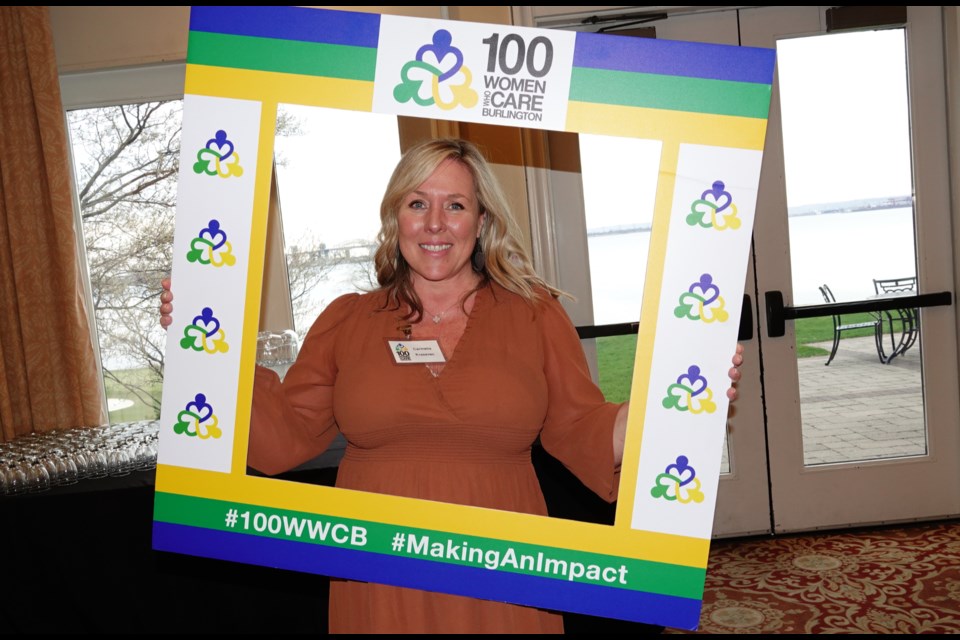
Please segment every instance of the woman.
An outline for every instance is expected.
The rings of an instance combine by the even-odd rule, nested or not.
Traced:
[[[529,455],[536,439],[603,499],[616,500],[628,405],[608,404],[592,380],[575,330],[557,299],[561,293],[538,277],[524,251],[504,197],[483,156],[472,144],[459,140],[435,140],[418,145],[405,154],[392,175],[381,205],[381,229],[375,261],[380,288],[367,294],[346,294],[329,305],[309,331],[299,356],[282,383],[273,371],[257,368],[248,459],[251,466],[272,476],[319,455],[341,430],[349,443],[337,476],[338,487],[543,515],[547,510]],[[334,580],[330,588],[330,632],[474,632],[478,633],[563,632],[561,615],[533,608],[376,584]],[[437,363],[404,363],[395,344],[419,346],[439,356]],[[169,325],[172,298],[166,282],[161,305],[162,325]],[[735,366],[730,379],[740,377]]]

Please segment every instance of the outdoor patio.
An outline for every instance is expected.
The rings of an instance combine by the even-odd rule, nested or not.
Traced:
[[[879,361],[873,337],[843,339],[836,356],[829,366],[824,366],[827,356],[798,359],[805,456],[805,464],[827,463],[924,454],[926,450],[919,343],[887,365]],[[829,351],[830,343],[814,344]]]

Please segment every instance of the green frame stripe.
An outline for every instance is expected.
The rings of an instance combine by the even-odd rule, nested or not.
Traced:
[[[573,68],[569,100],[595,103],[720,115],[749,117],[767,119],[771,93],[771,85],[743,82],[582,68]]]
[[[303,75],[367,81],[373,82],[375,76],[377,50],[372,48],[221,34],[202,32],[190,32],[188,44],[188,63],[193,64]]]
[[[408,536],[426,537],[445,548],[449,539],[455,548],[495,551],[502,557],[511,548],[517,557],[525,555],[535,557],[541,552],[546,557],[586,566],[595,565],[603,567],[624,565],[631,579],[628,585],[612,584],[601,581],[581,580],[577,582],[701,600],[706,573],[705,569],[525,543],[345,518],[174,494],[156,492],[154,521],[293,541],[321,546],[341,546],[329,539],[322,541],[303,535],[289,534],[282,530],[276,534],[256,530],[252,527],[244,528],[243,523],[253,523],[253,518],[238,518],[232,528],[225,524],[225,516],[231,508],[242,514],[246,511],[264,515],[257,520],[262,523],[272,516],[277,516],[276,523],[285,518],[361,527],[366,530],[366,546],[361,551],[466,566],[484,566],[471,561],[426,555],[412,555],[393,550],[392,543],[399,530]],[[551,574],[504,567],[499,571],[551,578]],[[567,577],[556,576],[559,581]]]

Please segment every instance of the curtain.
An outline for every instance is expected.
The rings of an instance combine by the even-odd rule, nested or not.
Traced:
[[[66,132],[47,6],[0,7],[0,442],[28,433],[102,424],[106,418],[90,330],[90,319],[84,305],[77,249]]]

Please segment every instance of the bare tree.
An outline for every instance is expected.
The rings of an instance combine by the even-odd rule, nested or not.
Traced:
[[[70,125],[83,232],[106,381],[119,385],[159,415],[159,388],[163,373],[164,336],[155,319],[160,278],[170,272],[177,175],[179,170],[181,101],[146,103],[73,111],[68,114]],[[138,376],[123,375],[128,370],[142,370]]]

